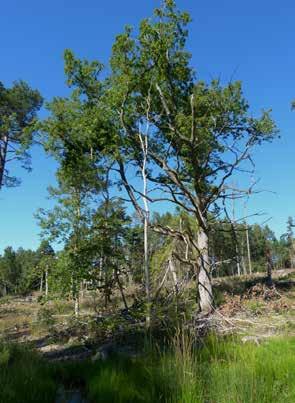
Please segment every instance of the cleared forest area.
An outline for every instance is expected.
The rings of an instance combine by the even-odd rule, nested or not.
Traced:
[[[70,302],[64,300],[48,301],[41,306],[37,301],[38,294],[23,298],[8,297],[0,299],[1,307],[0,325],[2,337],[0,354],[3,401],[16,401],[22,396],[27,396],[25,401],[33,402],[45,393],[45,401],[51,402],[59,398],[76,398],[80,401],[93,401],[152,402],[156,401],[223,402],[234,401],[253,402],[292,401],[295,391],[293,384],[295,320],[295,271],[290,269],[274,272],[275,292],[265,285],[265,276],[258,275],[245,278],[229,277],[215,280],[215,286],[218,291],[218,306],[214,314],[189,324],[165,322],[168,311],[161,310],[162,321],[153,327],[153,339],[146,340],[144,316],[133,315],[132,309],[124,315],[118,310],[111,309],[98,317],[93,308],[93,298],[86,294],[82,304],[79,319],[72,317]]]

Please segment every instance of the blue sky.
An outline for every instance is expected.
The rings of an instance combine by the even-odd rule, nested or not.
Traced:
[[[201,79],[209,80],[214,77],[220,77],[224,83],[233,78],[242,80],[245,94],[250,103],[253,114],[264,108],[272,108],[274,118],[280,130],[281,138],[263,147],[255,153],[257,172],[255,176],[261,178],[259,187],[276,193],[264,192],[252,199],[249,205],[249,212],[263,211],[267,214],[259,219],[260,223],[271,216],[269,223],[278,236],[285,231],[287,217],[295,215],[295,154],[295,112],[290,111],[290,102],[295,96],[295,61],[294,38],[295,2],[290,0],[280,2],[273,0],[248,1],[216,0],[198,2],[194,0],[178,0],[178,6],[190,12],[193,19],[190,29],[188,46],[193,55],[192,63]],[[0,19],[0,81],[9,86],[14,80],[22,79],[40,90],[43,96],[49,101],[53,96],[66,94],[62,55],[65,48],[71,48],[78,56],[98,59],[106,64],[115,35],[120,32],[125,24],[137,25],[142,18],[150,15],[153,8],[159,5],[159,1],[113,0],[66,0],[39,1],[35,0],[12,0],[1,2]],[[0,252],[6,246],[34,248],[39,244],[38,230],[33,214],[38,207],[48,207],[51,203],[47,198],[46,187],[54,182],[55,164],[37,148],[33,148],[33,172],[28,174],[13,166],[14,173],[22,177],[22,184],[19,188],[5,189],[0,193]]]

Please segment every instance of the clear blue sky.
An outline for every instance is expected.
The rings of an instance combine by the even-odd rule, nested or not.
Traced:
[[[295,215],[295,112],[290,112],[290,102],[295,96],[295,59],[294,40],[295,0],[276,1],[272,0],[247,1],[225,0],[198,1],[194,0],[178,0],[178,6],[190,12],[193,19],[190,29],[189,48],[193,54],[193,64],[200,78],[207,80],[219,75],[224,82],[234,78],[243,81],[244,91],[254,113],[264,107],[273,109],[273,115],[281,132],[281,139],[263,147],[256,153],[257,177],[261,177],[260,188],[275,190],[276,194],[262,193],[250,202],[251,212],[264,210],[267,214],[261,221],[268,217],[273,217],[269,223],[278,235],[284,232],[287,217]],[[64,95],[66,91],[64,80],[62,55],[65,48],[72,48],[80,57],[95,58],[107,63],[114,37],[127,24],[136,25],[144,17],[150,15],[153,8],[159,5],[159,1],[117,0],[52,0],[48,1],[32,0],[1,1],[0,28],[1,48],[0,81],[9,86],[14,80],[22,79],[40,90],[48,101],[55,95]],[[33,173],[27,174],[15,168],[14,172],[22,177],[22,184],[19,188],[5,189],[0,193],[0,252],[7,245],[35,248],[39,244],[38,231],[33,215],[38,207],[47,207],[51,204],[46,198],[46,187],[54,182],[54,162],[44,156],[40,149],[34,148],[33,153]]]

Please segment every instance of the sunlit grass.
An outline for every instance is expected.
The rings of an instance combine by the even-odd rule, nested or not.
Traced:
[[[67,387],[79,387],[86,393],[89,402],[131,402],[210,403],[248,403],[295,402],[295,338],[272,339],[259,346],[250,343],[242,345],[237,339],[218,339],[214,336],[196,344],[190,337],[180,332],[174,338],[171,347],[161,351],[152,348],[147,354],[134,358],[112,356],[108,361],[49,364],[33,353],[19,348],[2,346],[0,356],[0,402],[53,402],[57,388],[62,383]]]

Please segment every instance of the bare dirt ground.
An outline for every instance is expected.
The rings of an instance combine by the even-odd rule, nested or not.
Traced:
[[[242,335],[245,341],[249,340],[258,341],[268,337],[287,335],[291,336],[295,335],[295,269],[285,269],[273,272],[273,287],[267,285],[265,277],[263,273],[257,273],[251,276],[237,276],[215,279],[214,284],[216,290],[221,301],[215,315],[220,318],[220,322],[224,327],[224,332],[233,332]]]
[[[63,300],[40,300],[39,293],[24,297],[5,297],[0,300],[0,340],[28,345],[41,353],[50,360],[81,360],[96,354],[99,348],[106,345],[111,340],[116,344],[124,344],[124,336],[132,339],[132,335],[142,328],[142,323],[138,322],[131,317],[122,306],[120,295],[114,295],[108,309],[101,308],[105,304],[90,292],[84,294],[80,309],[80,314],[77,319],[73,314],[73,305],[71,301]],[[131,296],[135,289],[131,289]],[[118,346],[118,352],[122,347]]]
[[[100,320],[92,305],[92,298],[86,295],[81,306],[81,314],[78,320],[72,316],[72,306],[70,301],[50,301],[41,305],[38,301],[38,293],[24,298],[15,298],[9,297],[0,299],[0,338],[8,341],[28,344],[50,359],[57,360],[83,359],[94,354],[98,346],[105,343],[111,338],[115,337],[114,321],[107,322],[101,325]],[[216,293],[217,308],[213,316],[216,323],[216,327],[220,333],[234,333],[240,335],[244,341],[252,341],[258,344],[263,338],[286,335],[295,335],[295,268],[286,270],[280,270],[273,273],[274,287],[268,287],[265,282],[264,273],[258,273],[251,276],[237,276],[214,279],[214,286]],[[116,332],[122,328],[122,333],[138,325],[127,318],[116,324]]]
[[[66,301],[51,301],[41,304],[38,301],[39,293],[33,295],[25,298],[17,298],[9,297],[0,299],[0,338],[10,342],[17,342],[23,344],[28,344],[49,358],[56,359],[60,357],[81,359],[85,358],[91,354],[90,349],[86,347],[87,341],[89,337],[89,331],[83,325],[86,320],[90,322],[94,316],[90,311],[85,301],[79,322],[75,320],[72,315],[72,307],[70,302]]]

